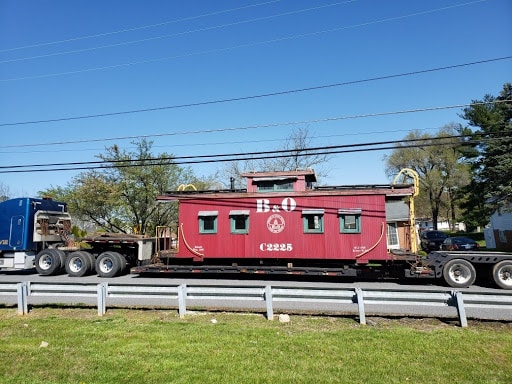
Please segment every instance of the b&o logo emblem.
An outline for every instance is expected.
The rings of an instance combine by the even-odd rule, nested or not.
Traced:
[[[281,215],[277,214],[272,214],[267,220],[267,227],[270,232],[275,233],[279,233],[283,231],[285,227],[285,221],[283,217]]]

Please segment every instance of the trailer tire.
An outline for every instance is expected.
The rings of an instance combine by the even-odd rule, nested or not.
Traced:
[[[47,276],[54,275],[62,271],[62,267],[64,266],[65,254],[63,251],[56,249],[45,249],[39,252],[36,256],[35,260],[35,264],[36,270],[39,275]]]
[[[476,278],[476,271],[473,265],[469,261],[462,259],[452,259],[447,262],[444,266],[443,271],[443,276],[446,283],[452,287],[457,288],[462,288],[471,286],[475,282]]]
[[[127,269],[127,261],[125,256],[119,253],[116,253],[120,261],[120,266],[119,275],[125,274]]]
[[[95,269],[97,274],[101,277],[113,277],[119,274],[123,270],[122,261],[119,253],[115,252],[107,251],[100,254],[97,258],[95,264]]]
[[[69,254],[66,259],[65,265],[65,269],[69,276],[78,277],[82,277],[92,272],[93,266],[93,256],[89,253],[85,251],[76,251]]]
[[[512,289],[512,260],[504,260],[494,265],[492,272],[493,279],[497,286],[503,289]]]
[[[113,255],[118,258],[119,262],[119,269],[116,275],[121,275],[125,273],[126,272],[127,262],[125,256],[117,252],[109,252]]]

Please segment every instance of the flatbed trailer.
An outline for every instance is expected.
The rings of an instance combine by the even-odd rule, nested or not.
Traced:
[[[436,278],[442,279],[449,285],[457,288],[470,286],[476,282],[477,278],[488,281],[492,281],[499,287],[503,289],[512,289],[512,254],[505,252],[479,251],[437,251],[429,254],[426,262],[433,270]]]
[[[443,282],[454,288],[464,288],[473,285],[477,279],[494,282],[497,287],[504,289],[512,289],[512,254],[503,252],[479,251],[475,252],[455,251],[449,252],[438,251],[428,254],[425,258],[417,255],[402,255],[393,260],[380,263],[364,264],[347,264],[335,266],[310,266],[287,263],[283,265],[272,265],[240,264],[236,262],[226,265],[226,260],[206,263],[185,263],[167,259],[159,260],[155,263],[141,265],[131,268],[131,273],[140,274],[160,274],[164,275],[181,274],[223,274],[227,275],[240,274],[269,275],[322,276],[330,276],[356,278],[435,279]]]

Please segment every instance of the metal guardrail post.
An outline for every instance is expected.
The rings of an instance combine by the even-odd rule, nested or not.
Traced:
[[[27,281],[23,283],[23,289],[22,287],[23,295],[23,310],[24,314],[28,314],[29,311],[28,306],[28,298],[30,290],[30,285],[31,283]]]
[[[359,313],[359,318],[360,324],[365,325],[366,325],[365,311],[364,304],[364,299],[363,292],[361,288],[355,288],[355,292],[356,294],[358,307]]]
[[[24,315],[28,314],[28,286],[29,282],[22,282],[17,284],[17,294],[18,308],[18,312],[17,310],[18,315]]]
[[[187,288],[186,284],[181,284],[178,288],[178,298],[179,316],[180,318],[184,318],[186,313],[186,306]]]
[[[468,326],[466,314],[462,292],[458,291],[455,291],[451,293],[454,296],[459,317],[461,327],[466,327]]]
[[[273,300],[272,287],[269,285],[265,287],[265,290],[264,299],[266,303],[267,315],[267,320],[273,320],[274,318],[273,305]]]
[[[104,282],[106,283],[102,283],[98,284],[97,289],[97,300],[98,312],[98,316],[101,316],[105,315],[106,311],[106,300],[108,289],[108,283]]]
[[[17,284],[17,314],[20,315],[25,315],[24,305],[23,288],[24,283],[23,282]]]

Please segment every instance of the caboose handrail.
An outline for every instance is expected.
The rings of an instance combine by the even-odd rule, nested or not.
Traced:
[[[410,197],[409,202],[409,219],[410,225],[411,247],[411,251],[415,254],[418,250],[418,235],[416,230],[415,209],[415,199],[419,194],[419,184],[420,182],[418,173],[412,169],[408,168],[403,168],[399,172],[394,179],[393,184],[397,184],[398,180],[401,178],[403,184],[406,178],[411,178],[413,182],[413,186],[414,188],[413,193]]]
[[[377,247],[382,240],[385,232],[385,224],[384,221],[381,225],[381,232],[378,240],[377,241],[373,246],[359,254],[354,257],[357,259],[358,259],[367,254]]]
[[[181,233],[181,239],[182,239],[184,244],[189,251],[200,258],[200,260],[203,260],[204,254],[198,252],[191,247],[186,240],[183,228],[184,223],[181,223],[179,228]]]

